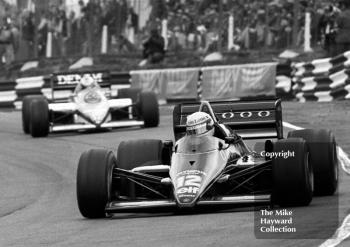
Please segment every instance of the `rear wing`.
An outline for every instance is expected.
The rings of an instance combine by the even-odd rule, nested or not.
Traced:
[[[217,119],[221,123],[227,125],[234,130],[245,139],[254,139],[275,138],[282,139],[283,137],[282,112],[281,101],[280,99],[262,99],[264,100],[224,101],[217,101],[209,102]],[[175,139],[177,140],[186,134],[186,124],[187,116],[199,110],[200,102],[195,103],[184,103],[175,106],[173,113],[173,124]]]
[[[98,83],[101,88],[105,88],[106,90],[110,90],[111,88],[110,80],[110,76],[108,71],[79,71],[77,72],[68,72],[54,73],[51,78],[51,97],[53,101],[61,101],[59,100],[65,101],[72,93],[80,81],[85,78],[93,79],[94,81]]]

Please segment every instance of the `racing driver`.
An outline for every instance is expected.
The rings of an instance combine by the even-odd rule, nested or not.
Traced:
[[[83,77],[82,77],[75,89],[74,91],[74,95],[75,95],[81,91],[84,90],[88,88],[93,89],[91,88],[99,87],[98,83],[91,77],[89,76],[85,76]]]
[[[226,137],[230,137],[232,141],[232,145],[228,145],[228,148],[230,148],[230,155],[233,160],[241,156],[245,152],[247,148],[244,144],[241,137],[234,132],[229,130],[225,125],[217,122],[215,123],[212,117],[208,114],[204,112],[195,112],[187,117],[186,126],[186,130],[187,136],[201,137],[208,136],[215,136],[221,139],[225,139]],[[224,148],[223,146],[220,148]]]

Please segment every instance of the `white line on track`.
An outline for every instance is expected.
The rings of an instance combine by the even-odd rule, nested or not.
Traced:
[[[338,245],[350,236],[350,215],[348,215],[344,220],[341,226],[340,226],[332,237],[333,238],[331,238],[327,240],[318,247],[334,247]]]
[[[350,236],[350,215],[348,215],[343,221],[342,225],[338,228],[332,237],[324,242],[318,247],[334,247],[338,245]],[[348,156],[341,147],[338,146],[338,156],[339,164],[340,162],[342,168],[346,174],[350,175],[350,160]],[[304,128],[285,122],[283,122],[283,126],[294,130],[300,130],[304,129]]]
[[[287,122],[283,122],[283,126],[294,130],[300,130],[304,129],[304,128],[291,124]]]

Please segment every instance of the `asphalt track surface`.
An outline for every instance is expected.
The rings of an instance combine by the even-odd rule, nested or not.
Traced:
[[[150,129],[128,128],[100,133],[79,134],[75,133],[51,135],[47,138],[34,139],[22,134],[20,112],[0,112],[0,149],[0,246],[202,246],[320,246],[326,239],[257,239],[254,233],[254,213],[251,208],[236,208],[232,210],[220,212],[203,212],[191,214],[174,214],[170,212],[145,214],[120,214],[111,219],[91,220],[83,219],[77,208],[75,186],[77,165],[80,154],[87,149],[96,148],[105,148],[116,151],[121,140],[145,138],[173,139],[171,124],[171,106],[161,107],[161,122],[159,127]],[[350,153],[350,102],[342,102],[322,104],[312,103],[302,104],[290,102],[284,103],[284,120],[303,127],[326,128],[332,129],[339,144],[345,152]],[[338,197],[340,205],[334,206],[331,197],[315,198],[310,207],[294,208],[296,214],[304,215],[300,220],[306,233],[320,235],[324,231],[324,238],[336,229],[328,229],[332,222],[338,224],[350,213],[350,178],[342,171]],[[329,210],[339,212],[338,218],[333,218],[334,214],[328,214]],[[346,240],[338,246],[350,246],[350,241]]]

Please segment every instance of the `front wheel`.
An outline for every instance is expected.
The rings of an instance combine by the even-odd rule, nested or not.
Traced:
[[[30,102],[30,132],[33,137],[44,137],[48,135],[49,131],[49,111],[48,104],[47,100],[43,97],[35,97],[37,98],[33,98]]]
[[[106,216],[105,211],[105,207],[108,202],[111,201],[112,189],[112,180],[113,169],[116,165],[116,160],[113,152],[105,150],[98,150],[94,149],[83,153],[79,160],[77,175],[77,185],[76,183],[78,207],[82,215],[87,218],[102,218]]]
[[[33,99],[42,98],[42,96],[38,95],[28,95],[24,97],[22,101],[22,124],[23,132],[26,134],[30,134],[30,116],[31,106],[31,102]]]

